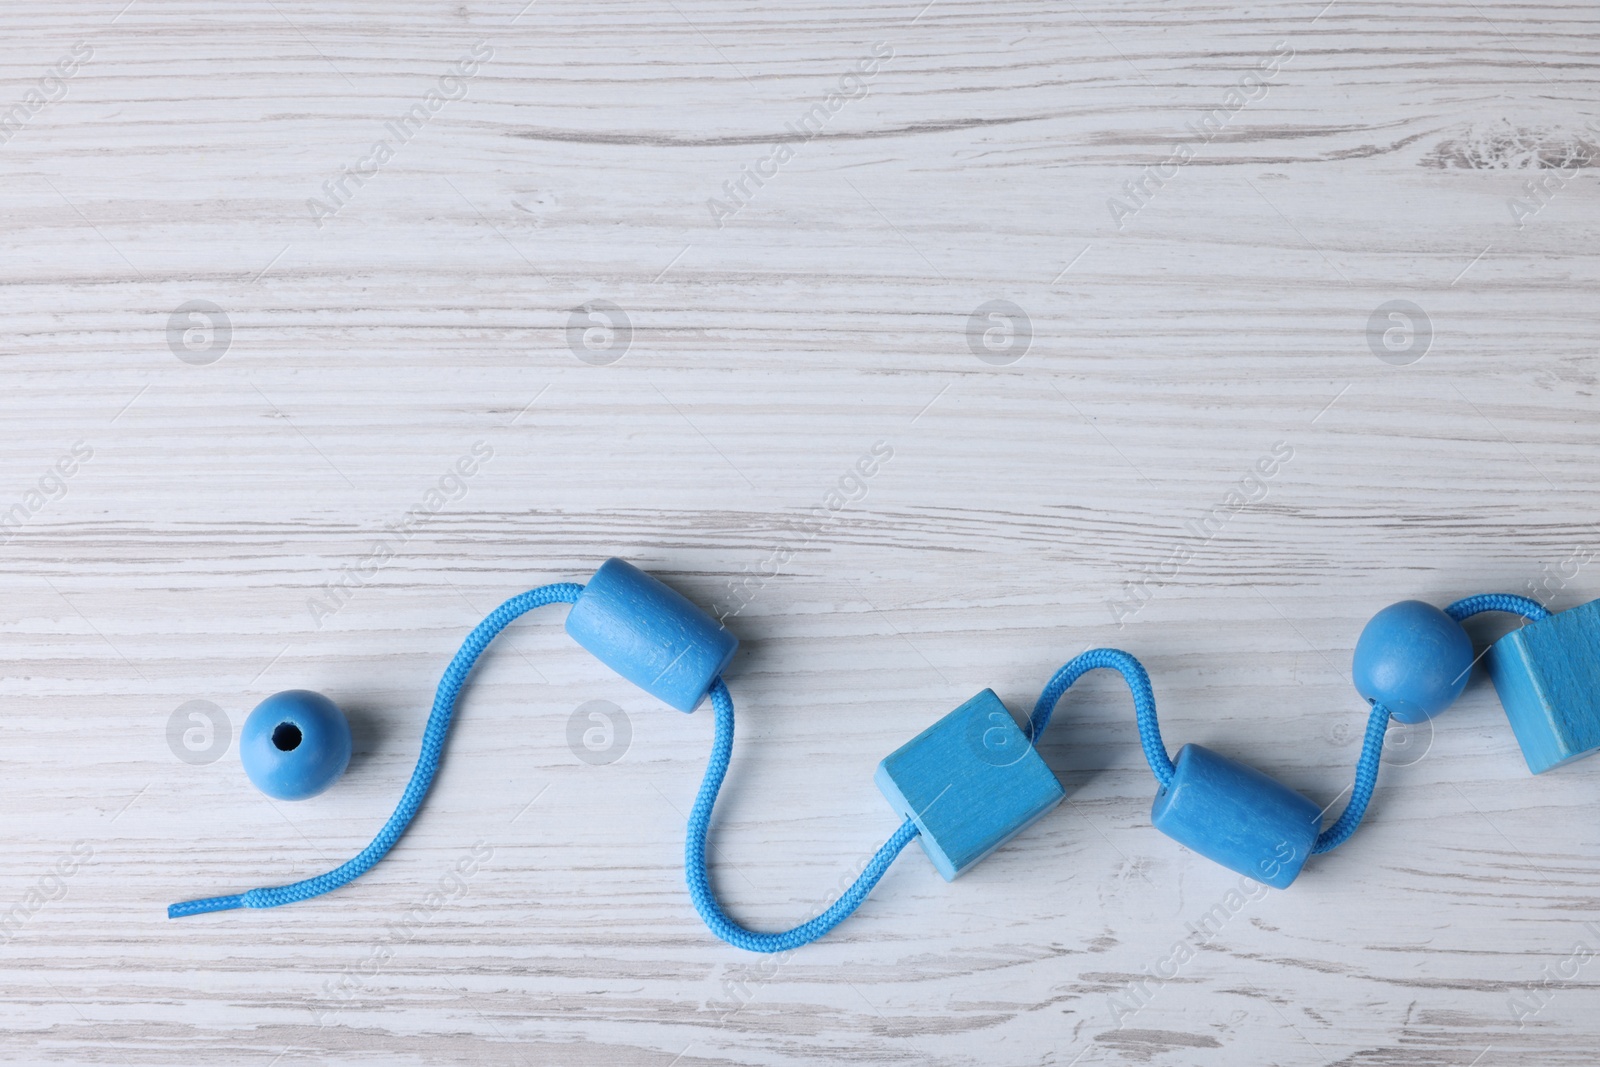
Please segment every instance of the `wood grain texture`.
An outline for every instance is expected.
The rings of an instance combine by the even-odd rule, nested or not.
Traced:
[[[952,885],[911,849],[856,917],[805,951],[758,959],[713,941],[687,903],[682,830],[710,742],[709,718],[669,711],[608,674],[560,633],[557,608],[512,628],[476,673],[434,792],[402,845],[358,885],[310,904],[168,922],[167,902],[295,879],[336,865],[371,838],[409,774],[436,679],[466,630],[504,597],[624,554],[727,617],[744,644],[729,674],[741,731],[714,833],[717,885],[736,916],[770,930],[813,915],[896,824],[870,779],[879,758],[985,686],[1022,714],[1056,666],[1090,645],[1127,647],[1151,670],[1169,744],[1204,742],[1330,804],[1349,786],[1365,710],[1348,682],[1349,653],[1365,619],[1389,601],[1535,588],[1558,609],[1596,597],[1596,169],[1599,13],[1585,3],[903,3],[342,2],[8,3],[0,36],[0,268],[5,772],[0,967],[0,1061],[31,1064],[1361,1064],[1593,1064],[1600,947],[1600,765],[1590,760],[1532,779],[1486,680],[1390,757],[1365,827],[1286,891],[1231,905],[1239,880],[1149,828],[1150,782],[1120,682],[1095,675],[1073,688],[1041,748],[1068,802]],[[250,789],[232,748],[209,764],[184,761],[168,723],[188,701],[213,702],[236,733],[259,698],[288,687],[319,688],[351,710],[358,752],[338,788],[306,804],[272,804]],[[625,712],[631,737],[613,763],[582,760],[572,719],[596,699]],[[190,300],[222,308],[232,336],[180,316]],[[470,479],[450,474],[479,441],[494,453]],[[867,479],[850,473],[881,441],[893,454]],[[1020,307],[1028,323],[979,317],[991,300]],[[1409,323],[1374,313],[1400,299],[1423,311]]]

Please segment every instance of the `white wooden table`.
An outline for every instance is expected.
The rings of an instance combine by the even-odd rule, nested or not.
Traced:
[[[410,772],[437,676],[469,628],[500,599],[623,554],[724,613],[744,644],[729,674],[742,726],[714,837],[717,887],[742,921],[775,930],[811,916],[896,823],[870,779],[880,757],[985,686],[1023,715],[1054,668],[1090,645],[1126,647],[1151,669],[1169,744],[1208,743],[1329,804],[1349,785],[1366,709],[1349,685],[1349,654],[1364,621],[1388,601],[1535,587],[1557,609],[1600,596],[1595,498],[1597,38],[1590,4],[895,3],[859,6],[467,0],[461,3],[8,3],[0,105],[3,251],[4,863],[0,876],[0,1058],[9,1063],[162,1064],[1593,1064],[1600,961],[1600,760],[1531,778],[1485,678],[1431,730],[1398,738],[1365,827],[1292,887],[1230,909],[1238,878],[1156,833],[1126,690],[1099,674],[1072,690],[1041,747],[1069,802],[953,885],[910,849],[853,920],[789,957],[751,957],[711,938],[683,888],[683,826],[710,745],[710,716],[665,710],[571,644],[552,609],[515,626],[481,665],[425,810],[389,859],[351,888],[295,907],[166,920],[168,902],[308,877],[357,852],[387,816]],[[335,790],[305,803],[270,803],[243,778],[237,731],[260,698],[296,686],[326,691],[351,712],[358,754]],[[1274,448],[1292,453],[1267,479],[1246,479]],[[849,474],[875,448],[893,453],[867,480]],[[450,473],[476,447],[493,453],[468,479]],[[589,702],[616,705],[608,735]]]

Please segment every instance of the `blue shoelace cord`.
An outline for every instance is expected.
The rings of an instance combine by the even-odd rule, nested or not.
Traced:
[[[375,866],[403,835],[428,792],[438,768],[459,693],[478,658],[493,639],[513,621],[534,608],[556,603],[574,603],[584,587],[578,583],[559,583],[539,587],[507,600],[486,617],[467,637],[442,676],[425,730],[417,765],[395,811],[367,848],[341,866],[322,875],[283,886],[253,889],[243,893],[181,902],[168,907],[169,919],[239,908],[269,908],[311,898],[344,886]]]
[[[1087,671],[1099,668],[1116,669],[1123,677],[1133,696],[1137,726],[1146,759],[1155,778],[1165,788],[1176,771],[1161,737],[1153,692],[1146,670],[1133,655],[1117,649],[1100,648],[1086,651],[1062,667],[1047,683],[1031,716],[1031,738],[1035,743],[1049,723],[1054,708],[1069,687]],[[1376,785],[1390,713],[1381,703],[1373,703],[1357,764],[1351,798],[1342,814],[1314,841],[1313,854],[1325,853],[1344,843],[1360,825]],[[1551,613],[1536,601],[1513,594],[1480,594],[1459,600],[1443,610],[1457,622],[1483,612],[1498,611],[1521,615],[1532,622],[1545,618]]]
[[[712,812],[730,763],[734,734],[734,705],[725,684],[719,677],[709,690],[715,718],[713,746],[704,777],[689,818],[685,849],[686,879],[693,904],[708,928],[719,938],[736,947],[754,952],[773,953],[795,949],[821,937],[857,910],[902,850],[919,834],[916,825],[908,818],[876,853],[856,880],[833,904],[816,917],[784,932],[766,933],[749,930],[731,919],[719,904],[712,889],[706,860],[707,840]]]

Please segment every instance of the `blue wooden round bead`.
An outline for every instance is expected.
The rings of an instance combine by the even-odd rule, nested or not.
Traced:
[[[351,732],[345,714],[326,696],[307,690],[289,690],[269,696],[251,712],[243,728],[240,744],[241,763],[253,784],[270,797],[285,800],[307,799],[324,791],[340,777],[348,765],[352,748]]]
[[[1370,702],[1382,703],[1400,723],[1418,723],[1434,717],[1454,702],[1466,685],[1474,657],[1471,640],[1459,623],[1435,606],[1410,599],[1381,609],[1367,624],[1356,643],[1353,661],[1353,680],[1358,692]]]

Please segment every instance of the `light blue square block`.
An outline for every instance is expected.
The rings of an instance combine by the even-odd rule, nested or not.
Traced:
[[[917,824],[920,844],[940,874],[949,882],[1064,800],[1064,790],[993,691],[985,689],[881,761],[874,779],[896,812]]]
[[[1180,749],[1171,783],[1161,788],[1151,807],[1154,827],[1195,852],[1230,869],[1275,888],[1288,888],[1309,856],[1319,831],[1321,811],[1314,802],[1257,770],[1198,745],[1189,744]]]
[[[1537,774],[1589,754],[1600,748],[1600,601],[1594,601],[1528,624],[1506,635],[1492,645],[1487,656],[1488,670],[1531,772]]]

